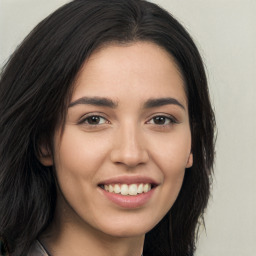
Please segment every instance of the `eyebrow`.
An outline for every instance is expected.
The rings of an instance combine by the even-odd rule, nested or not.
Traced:
[[[83,97],[69,104],[69,108],[78,105],[83,104],[99,106],[109,107],[112,108],[116,108],[118,104],[112,100],[107,98],[97,97]]]
[[[150,99],[145,102],[144,107],[145,108],[151,108],[158,107],[166,105],[176,105],[180,107],[185,110],[185,106],[180,103],[177,99],[168,97],[166,98],[162,98]]]
[[[83,97],[69,104],[69,108],[78,105],[83,105],[81,104],[89,105],[102,106],[112,108],[116,108],[118,105],[118,103],[108,98],[100,97]],[[143,107],[147,109],[150,108],[158,107],[166,105],[176,105],[180,107],[185,110],[185,108],[177,99],[168,97],[166,98],[162,98],[150,99],[145,102],[143,106]]]

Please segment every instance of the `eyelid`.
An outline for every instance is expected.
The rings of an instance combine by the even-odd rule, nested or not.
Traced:
[[[162,113],[158,113],[153,115],[148,119],[149,120],[145,122],[148,123],[152,120],[157,117],[162,117],[166,118],[170,120],[170,124],[167,124],[167,125],[177,124],[180,123],[175,116],[174,116],[170,114]],[[166,124],[161,125],[163,126],[166,125]]]
[[[86,124],[85,122],[85,120],[91,117],[99,117],[104,119],[108,122],[105,123],[110,123],[108,119],[105,114],[104,114],[100,112],[91,112],[93,113],[88,113],[84,115],[78,120],[78,124]],[[87,125],[91,126],[94,126],[93,124],[87,124]],[[102,125],[100,124],[96,124],[95,126],[99,125]]]

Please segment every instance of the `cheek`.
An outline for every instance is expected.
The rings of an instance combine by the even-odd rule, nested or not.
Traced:
[[[162,136],[158,138],[151,144],[152,152],[152,156],[154,160],[158,165],[163,172],[166,177],[174,175],[179,175],[180,172],[184,172],[188,162],[191,151],[191,137],[189,128],[184,127],[184,129],[176,133],[168,134],[166,136]]]
[[[174,159],[170,159],[162,169],[163,175],[163,182],[161,188],[160,186],[161,192],[160,204],[164,207],[163,208],[164,215],[168,212],[173,205],[177,198],[181,188],[183,181],[185,172],[185,168],[183,162],[182,164],[180,163],[174,162]]]
[[[162,196],[160,200],[162,205],[164,206],[164,211],[167,212],[171,208],[175,201],[180,191],[183,182],[185,171],[190,154],[191,150],[191,142],[190,131],[191,130],[187,129],[177,137],[177,134],[173,135],[169,135],[164,138],[158,139],[158,144],[154,143],[154,150],[152,154],[155,163],[162,172],[162,183],[161,190]]]
[[[100,143],[100,139],[93,136],[85,136],[85,133],[82,131],[78,131],[72,132],[72,128],[67,128],[65,131],[65,136],[62,137],[61,142],[56,150],[55,155],[55,164],[57,172],[61,173],[62,177],[68,176],[72,176],[78,178],[89,179],[100,166],[104,160],[106,153],[106,145]]]
[[[67,127],[64,134],[60,140],[56,139],[55,143],[56,147],[55,152],[55,166],[58,183],[61,191],[68,204],[72,206],[73,209],[80,209],[81,205],[86,205],[86,208],[90,208],[89,200],[88,199],[93,197],[92,191],[97,185],[94,181],[98,170],[104,161],[106,148],[103,144],[99,145],[99,141],[91,136],[85,136],[84,132],[72,129],[72,127]]]

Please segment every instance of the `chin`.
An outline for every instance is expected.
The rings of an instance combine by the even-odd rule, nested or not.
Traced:
[[[121,237],[125,238],[132,237],[136,237],[144,235],[152,229],[158,222],[152,222],[152,219],[148,218],[151,221],[139,221],[141,220],[133,221],[126,221],[117,223],[105,222],[99,229],[99,230],[108,235],[115,237]]]

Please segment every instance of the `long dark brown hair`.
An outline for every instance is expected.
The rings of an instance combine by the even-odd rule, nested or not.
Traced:
[[[57,125],[63,124],[74,81],[81,67],[87,58],[97,49],[107,43],[118,43],[122,44],[140,41],[147,41],[155,43],[164,49],[173,57],[183,76],[188,102],[190,123],[192,138],[192,149],[194,160],[193,167],[186,170],[183,184],[176,202],[167,214],[152,231],[146,234],[144,249],[144,256],[181,256],[192,255],[195,249],[196,236],[199,219],[203,217],[210,193],[212,170],[214,159],[214,136],[215,124],[214,115],[209,98],[207,81],[202,60],[196,46],[190,36],[177,20],[166,11],[154,4],[143,0],[76,0],[63,6],[44,20],[29,34],[11,57],[1,73],[0,90],[0,234],[7,240],[10,250],[16,255],[25,255],[30,245],[47,226],[52,221],[56,202],[56,187],[53,167],[44,167],[38,160],[39,145],[43,140],[51,147],[52,138]]]

